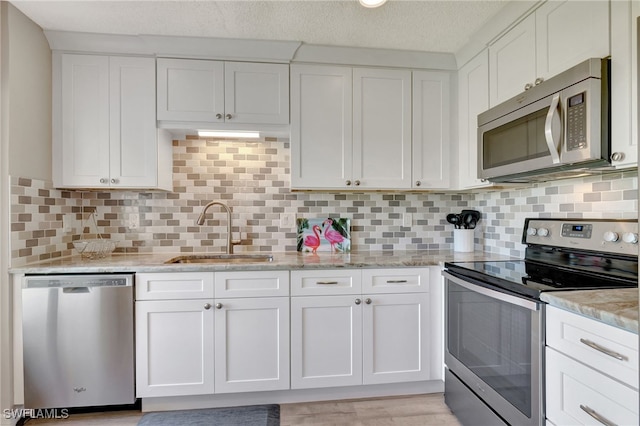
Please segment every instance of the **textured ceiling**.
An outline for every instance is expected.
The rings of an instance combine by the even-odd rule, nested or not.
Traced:
[[[284,1],[250,1],[246,0],[204,1],[44,1],[18,0],[11,3],[44,29],[103,33],[169,35],[278,40],[292,40],[315,44],[384,48],[441,52],[456,52],[469,41],[470,36],[507,3],[503,0],[428,0],[416,1],[390,0],[378,9],[365,9],[355,0],[316,1],[312,0]]]

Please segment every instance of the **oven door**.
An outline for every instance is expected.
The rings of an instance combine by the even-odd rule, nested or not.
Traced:
[[[445,363],[449,371],[459,379],[479,398],[503,419],[508,424],[521,426],[542,425],[544,420],[543,399],[543,350],[544,346],[542,303],[493,290],[476,283],[471,279],[462,279],[445,271],[445,339]],[[462,423],[475,424],[474,419],[483,418],[480,412],[477,417],[467,412],[466,418],[459,418]]]

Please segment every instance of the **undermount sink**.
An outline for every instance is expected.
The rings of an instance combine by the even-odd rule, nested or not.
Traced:
[[[272,262],[274,257],[270,254],[227,254],[199,255],[188,255],[178,256],[170,259],[165,262],[167,264],[183,264],[204,263],[225,264],[248,263],[257,263]]]

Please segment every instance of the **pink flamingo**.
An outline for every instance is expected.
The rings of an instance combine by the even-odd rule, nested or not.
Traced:
[[[312,253],[316,253],[317,248],[320,246],[320,237],[319,233],[322,229],[317,225],[315,225],[311,228],[315,235],[309,235],[305,237],[304,241],[304,245],[308,247],[312,248]]]
[[[333,219],[326,219],[323,223],[323,230],[324,238],[331,244],[332,251],[336,251],[335,244],[342,243],[344,240],[343,236],[338,232],[332,229]]]

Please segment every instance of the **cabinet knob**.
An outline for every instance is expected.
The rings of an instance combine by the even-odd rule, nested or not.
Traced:
[[[216,118],[218,119],[222,119],[223,115],[219,113],[217,115],[216,113]]]
[[[361,303],[361,299],[357,298],[355,300],[355,304],[358,305],[362,304]]]
[[[116,184],[119,183],[119,180],[115,178],[112,178],[111,181],[112,184]]]
[[[354,186],[358,186],[362,183],[358,180],[355,180],[354,184],[356,185]]]
[[[222,303],[217,303],[216,305],[216,309],[222,309],[223,305]]]
[[[526,91],[532,88],[534,86],[530,83],[527,83],[524,88],[525,92]]]
[[[625,158],[625,154],[621,152],[613,152],[610,157],[612,161],[621,161]]]
[[[415,185],[418,187],[422,186],[421,185],[421,181],[416,181]]]
[[[109,183],[108,182],[108,179],[106,178],[101,178],[100,181],[100,183],[105,184]]]
[[[231,119],[232,117],[232,115],[230,114],[226,114],[226,119]]]
[[[544,81],[544,78],[536,78],[535,82],[534,83],[535,87],[536,86],[540,84]]]
[[[211,308],[211,304],[207,303],[204,305],[204,309],[207,310],[209,310]]]
[[[368,298],[366,298],[365,301],[366,304],[370,304],[372,303],[372,299]]]
[[[347,186],[350,186],[352,184],[351,180],[347,180],[346,183]]]

